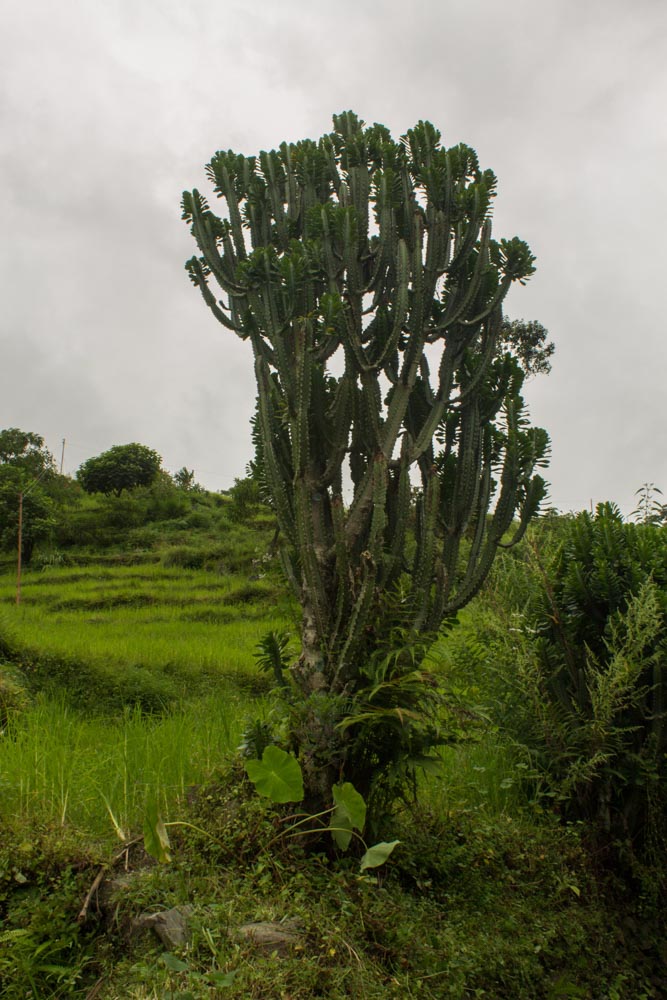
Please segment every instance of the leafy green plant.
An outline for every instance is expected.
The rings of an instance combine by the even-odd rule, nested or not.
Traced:
[[[570,524],[551,568],[536,564],[541,583],[538,597],[527,607],[523,633],[517,635],[519,681],[524,697],[523,723],[537,751],[540,766],[549,777],[566,816],[588,819],[608,848],[615,843],[631,857],[646,856],[647,851],[665,852],[664,825],[667,818],[667,797],[664,791],[667,774],[667,532],[651,524],[626,524],[613,504],[600,504],[594,516],[582,512]]]
[[[205,972],[201,972],[191,967],[190,963],[169,952],[165,952],[160,957],[161,962],[168,971],[170,980],[170,991],[163,995],[165,1000],[195,1000],[195,995],[189,988],[181,989],[183,982],[186,987],[200,987],[208,992],[212,988],[217,990],[231,987],[237,974],[235,970],[225,972],[214,970]]]
[[[635,492],[635,496],[639,497],[638,506],[631,514],[639,523],[660,525],[667,523],[667,505],[661,502],[657,497],[662,497],[663,493],[655,484],[646,482]]]
[[[298,762],[294,756],[274,745],[270,745],[265,748],[261,760],[248,760],[245,765],[249,778],[255,786],[259,794],[266,796],[273,802],[280,803],[300,802],[304,796],[303,779],[301,769]]]
[[[255,652],[255,660],[259,669],[268,674],[272,673],[278,688],[284,688],[288,686],[285,674],[289,667],[290,661],[288,650],[290,639],[290,635],[287,630],[279,631],[270,631],[260,639]]]
[[[263,719],[248,719],[242,733],[241,743],[239,745],[238,750],[242,758],[249,759],[260,759],[267,747],[275,742],[274,732],[270,723]]]
[[[316,814],[306,813],[298,817],[290,817],[290,825],[281,831],[280,837],[306,836],[311,837],[327,829],[340,851],[347,851],[354,835],[366,848],[360,862],[360,871],[383,865],[399,842],[381,842],[369,848],[364,842],[362,836],[366,820],[366,804],[363,798],[350,782],[332,785],[333,806]],[[267,746],[260,760],[248,760],[245,765],[248,776],[259,794],[268,798],[276,804],[298,803],[304,800],[304,786],[302,770],[296,758],[291,754],[275,746]],[[326,825],[321,821],[328,816],[330,822]]]
[[[4,824],[0,856],[0,994],[8,1000],[21,1000],[28,996],[37,1000],[80,995],[86,967],[91,959],[90,939],[76,919],[85,884],[93,861],[72,837],[61,831],[59,835],[37,830],[27,837],[28,830],[14,830],[10,824]]]

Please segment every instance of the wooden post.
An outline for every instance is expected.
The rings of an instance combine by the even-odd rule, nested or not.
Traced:
[[[17,566],[17,579],[16,604],[20,605],[21,585],[22,555],[22,531],[23,509],[23,493],[22,490],[19,494],[18,527],[18,543]]]

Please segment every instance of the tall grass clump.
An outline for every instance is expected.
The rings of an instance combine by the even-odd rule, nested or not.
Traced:
[[[114,831],[122,839],[140,829],[148,801],[156,804],[166,817],[183,801],[190,787],[205,780],[230,754],[240,741],[241,721],[248,710],[249,700],[240,694],[230,691],[188,704],[161,717],[146,716],[137,708],[127,710],[118,719],[90,718],[74,711],[62,700],[39,699],[16,719],[10,719],[0,742],[0,814],[5,821],[28,820],[36,823],[71,827],[88,836],[103,837]]]

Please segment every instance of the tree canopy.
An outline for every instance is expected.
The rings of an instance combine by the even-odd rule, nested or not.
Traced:
[[[38,434],[21,430],[17,428],[8,428],[0,431],[0,466],[5,466],[20,470],[28,476],[38,477],[56,472],[54,458],[45,446],[43,438]]]
[[[76,476],[82,487],[88,493],[114,494],[118,496],[125,490],[129,490],[139,486],[148,486],[156,479],[161,469],[162,459],[157,452],[141,444],[132,443],[115,446],[103,453],[84,462],[77,471]]]

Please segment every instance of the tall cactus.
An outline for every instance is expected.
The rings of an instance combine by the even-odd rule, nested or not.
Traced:
[[[183,212],[200,251],[185,266],[219,323],[252,345],[266,477],[283,537],[285,569],[302,607],[302,655],[293,673],[304,694],[352,692],[383,623],[387,595],[401,586],[403,622],[416,631],[433,629],[477,594],[518,513],[517,541],[544,495],[544,482],[535,472],[549,445],[545,431],[528,428],[521,393],[524,374],[515,354],[502,350],[502,303],[512,282],[524,283],[534,270],[534,258],[524,241],[492,239],[490,214],[497,181],[491,170],[481,171],[475,151],[463,144],[444,149],[434,126],[421,121],[397,143],[382,125],[367,127],[350,111],[333,117],[334,130],[317,141],[306,140],[248,157],[229,151],[215,153],[206,171],[227,211],[219,218],[197,189],[183,195]],[[415,525],[411,520],[414,477],[421,479]]]

